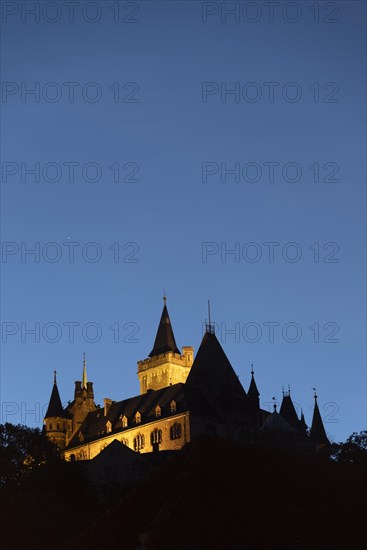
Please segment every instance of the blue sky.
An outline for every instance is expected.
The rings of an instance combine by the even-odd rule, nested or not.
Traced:
[[[365,316],[365,4],[361,2],[298,2],[275,7],[273,23],[265,2],[229,2],[125,2],[115,3],[107,1],[75,5],[74,22],[62,1],[34,15],[28,11],[38,3],[7,2],[2,5],[2,319],[1,396],[3,420],[39,425],[52,388],[53,370],[57,370],[62,401],[73,399],[73,382],[81,377],[82,353],[87,352],[88,378],[94,382],[97,403],[108,397],[119,400],[139,393],[136,361],[145,358],[151,350],[161,312],[164,288],[178,346],[200,345],[209,297],[219,340],[247,390],[253,362],[263,407],[290,385],[293,398],[309,425],[315,385],[327,433],[338,442],[366,425]],[[37,335],[25,332],[34,327]]]

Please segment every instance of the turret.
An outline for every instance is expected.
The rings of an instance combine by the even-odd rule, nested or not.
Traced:
[[[252,369],[251,370],[251,380],[248,391],[247,396],[248,394],[248,400],[250,408],[253,411],[258,411],[260,408],[260,403],[259,398],[260,394],[257,387],[254,377],[254,372],[253,365],[251,365]]]
[[[72,429],[72,421],[70,415],[63,409],[57,385],[56,372],[54,370],[54,382],[48,407],[44,420],[46,435],[50,440],[62,450],[66,447],[67,441]]]
[[[314,390],[314,401],[315,399],[314,409],[311,427],[310,432],[310,438],[312,442],[316,445],[317,450],[322,450],[330,447],[330,443],[327,437],[317,402],[317,396],[315,387]]]
[[[150,390],[157,390],[178,383],[184,383],[188,377],[193,361],[194,349],[190,346],[186,346],[182,348],[182,354],[177,346],[166,303],[166,296],[164,295],[164,305],[154,343],[153,347],[147,358],[138,362],[138,376],[140,384],[140,393],[143,394]]]

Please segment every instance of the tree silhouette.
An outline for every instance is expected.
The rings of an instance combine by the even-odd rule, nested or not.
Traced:
[[[359,432],[353,432],[344,443],[334,443],[332,446],[332,453],[331,457],[338,462],[345,463],[349,463],[367,465],[367,430]]]
[[[53,462],[61,460],[58,449],[46,438],[45,434],[38,429],[31,428],[21,425],[15,425],[8,423],[0,424],[0,487],[7,487],[16,486],[20,484],[34,468],[42,464]]]

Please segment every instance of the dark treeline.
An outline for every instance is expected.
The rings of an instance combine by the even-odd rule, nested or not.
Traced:
[[[194,441],[155,468],[144,481],[132,487],[107,486],[102,489],[90,486],[82,463],[65,463],[38,430],[6,424],[0,427],[0,468],[1,478],[0,499],[2,523],[2,547],[8,550],[28,549],[49,550],[109,547],[113,545],[120,549],[183,550],[216,549],[220,550],[319,548],[364,548],[366,507],[365,496],[366,479],[367,433],[353,434],[345,443],[333,446],[331,459],[217,439],[202,438]]]

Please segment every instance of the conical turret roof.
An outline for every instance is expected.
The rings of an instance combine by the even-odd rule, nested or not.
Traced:
[[[317,395],[315,395],[315,403],[311,427],[310,432],[310,438],[316,443],[326,445],[331,445],[327,437],[321,416],[318,405],[317,400]]]
[[[56,376],[56,370],[54,373],[54,382],[49,403],[45,418],[58,417],[68,417],[64,410],[62,404],[59,393],[57,385]]]
[[[168,352],[172,352],[180,354],[180,352],[176,344],[174,335],[171,323],[166,304],[166,300],[164,297],[164,305],[161,317],[156,336],[153,348],[148,357],[158,356],[157,355]]]

